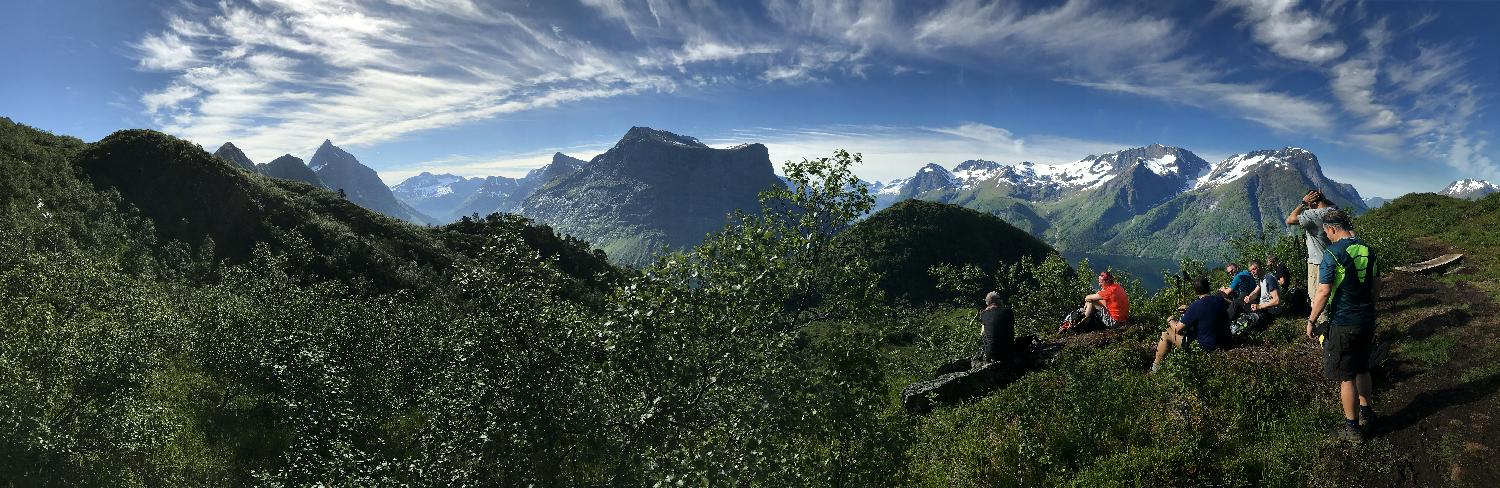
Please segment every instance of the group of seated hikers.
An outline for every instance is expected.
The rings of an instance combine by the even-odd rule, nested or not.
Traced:
[[[1355,236],[1352,219],[1313,189],[1287,219],[1287,224],[1304,231],[1309,251],[1306,336],[1322,345],[1325,379],[1339,382],[1347,429],[1341,427],[1336,435],[1353,440],[1362,439],[1376,415],[1371,407],[1369,369],[1379,285],[1379,269],[1371,248]],[[1204,276],[1189,280],[1196,299],[1178,308],[1179,315],[1170,318],[1158,341],[1151,370],[1155,373],[1171,348],[1197,347],[1210,352],[1231,348],[1236,333],[1268,327],[1276,316],[1290,311],[1292,275],[1275,256],[1267,256],[1264,264],[1251,260],[1243,270],[1234,262],[1225,267],[1230,283],[1216,290]],[[1084,297],[1082,307],[1065,317],[1059,333],[1124,327],[1129,323],[1130,299],[1111,271],[1098,274],[1099,291]],[[998,292],[991,291],[985,297],[986,308],[979,314],[983,346],[974,359],[976,364],[1009,360],[1020,351],[1013,351],[1014,317]]]

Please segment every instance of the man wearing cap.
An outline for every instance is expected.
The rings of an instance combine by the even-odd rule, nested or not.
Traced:
[[[1129,312],[1129,302],[1125,290],[1115,280],[1111,272],[1106,271],[1099,273],[1098,280],[1100,287],[1100,292],[1085,296],[1083,305],[1084,315],[1083,323],[1086,323],[1096,317],[1107,328],[1121,327],[1127,324]],[[1104,309],[1101,314],[1097,309]]]
[[[1355,237],[1353,222],[1346,213],[1335,209],[1326,213],[1322,219],[1323,230],[1332,243],[1325,249],[1306,327],[1307,337],[1314,338],[1318,319],[1326,312],[1328,326],[1322,342],[1325,379],[1340,382],[1340,397],[1347,426],[1338,429],[1337,436],[1358,442],[1369,431],[1376,420],[1371,401],[1371,385],[1368,365],[1372,347],[1376,320],[1375,303],[1380,287],[1378,260],[1368,244]]]

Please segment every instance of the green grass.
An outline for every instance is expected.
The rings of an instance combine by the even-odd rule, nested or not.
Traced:
[[[1439,335],[1412,342],[1399,342],[1393,350],[1398,356],[1413,360],[1419,363],[1430,366],[1440,365],[1449,361],[1452,349],[1457,345],[1457,338],[1450,335]]]

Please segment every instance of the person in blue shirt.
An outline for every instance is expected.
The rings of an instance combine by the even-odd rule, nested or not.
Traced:
[[[1348,440],[1360,441],[1373,425],[1376,419],[1371,400],[1371,382],[1369,372],[1369,359],[1373,343],[1376,315],[1375,306],[1380,287],[1378,259],[1369,245],[1355,237],[1352,219],[1345,213],[1335,208],[1324,216],[1322,226],[1331,243],[1325,250],[1306,328],[1307,337],[1314,338],[1320,315],[1327,311],[1327,328],[1321,336],[1325,379],[1340,382],[1340,396],[1347,428],[1338,429],[1337,435]]]
[[[1226,349],[1231,345],[1232,336],[1230,332],[1225,300],[1213,294],[1213,290],[1206,277],[1199,277],[1191,283],[1198,298],[1188,306],[1180,320],[1174,319],[1169,320],[1167,329],[1162,333],[1151,370],[1154,373],[1170,348],[1182,348],[1195,343],[1207,351],[1216,351]]]
[[[1237,263],[1227,263],[1225,270],[1231,278],[1229,285],[1219,290],[1229,301],[1227,312],[1231,322],[1240,314],[1248,310],[1248,305],[1243,301],[1256,287],[1256,278],[1248,270],[1241,270]],[[1258,266],[1258,262],[1252,261],[1248,264],[1253,267]]]
[[[1256,287],[1256,281],[1254,276],[1247,270],[1242,270],[1237,263],[1227,263],[1225,269],[1226,273],[1232,278],[1228,286],[1220,289],[1220,290],[1226,297],[1237,298],[1246,296],[1252,290]],[[1259,263],[1251,261],[1250,265],[1254,266]]]

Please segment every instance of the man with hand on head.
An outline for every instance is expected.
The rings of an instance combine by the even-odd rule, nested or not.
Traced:
[[[1323,231],[1323,219],[1327,213],[1337,208],[1318,190],[1312,189],[1304,196],[1301,203],[1291,211],[1286,221],[1286,225],[1299,227],[1303,232],[1306,242],[1308,255],[1307,260],[1307,276],[1309,304],[1313,302],[1314,289],[1318,283],[1320,268],[1324,255],[1324,249],[1331,243]]]

